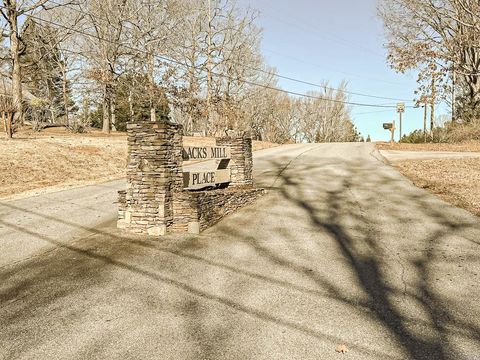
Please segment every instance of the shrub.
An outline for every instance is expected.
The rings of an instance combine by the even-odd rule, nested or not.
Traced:
[[[450,127],[448,135],[448,142],[461,142],[471,140],[480,140],[480,120],[476,120],[478,121],[473,121],[467,124],[456,124]]]
[[[480,121],[474,121],[467,124],[452,124],[451,122],[442,127],[433,128],[433,136],[427,131],[426,141],[432,143],[455,143],[473,140],[480,140]],[[423,130],[416,130],[411,133],[403,136],[400,142],[405,143],[424,143],[425,141]]]
[[[425,137],[423,130],[416,130],[411,133],[407,135],[404,135],[400,141],[402,143],[410,143],[414,144],[419,143],[424,143],[426,138],[426,142],[437,143],[446,142],[446,137],[447,131],[443,128],[439,127],[434,129],[432,135],[428,131]]]

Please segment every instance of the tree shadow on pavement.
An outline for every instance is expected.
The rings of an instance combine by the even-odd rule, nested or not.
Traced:
[[[480,351],[480,331],[478,313],[472,317],[463,313],[435,284],[435,280],[440,280],[434,270],[446,262],[438,256],[443,246],[455,236],[460,237],[460,246],[466,246],[465,241],[469,242],[474,252],[470,260],[477,269],[480,262],[478,252],[479,225],[472,215],[466,222],[456,209],[444,204],[422,191],[413,189],[398,175],[378,171],[379,165],[368,162],[334,160],[311,165],[300,165],[288,170],[279,172],[276,191],[294,207],[303,210],[320,233],[327,234],[335,241],[339,252],[347,261],[368,300],[362,306],[367,306],[411,359],[462,359]],[[351,303],[350,299],[343,297],[341,288],[323,276],[282,256],[280,251],[256,242],[254,237],[244,234],[244,239],[270,261],[288,267],[313,279],[320,288],[326,289],[344,302]],[[390,262],[398,262],[403,284],[392,287],[392,277],[387,275]],[[396,239],[390,235],[390,243],[382,238],[388,230],[388,225],[383,224],[383,233],[378,230],[386,220],[397,224]],[[405,242],[406,247],[418,248],[417,253],[403,257],[402,246],[392,246],[394,241],[403,242],[402,236],[412,237]],[[412,222],[409,213],[413,208],[415,217],[419,217],[431,230],[425,232],[420,223],[412,224],[407,232],[405,223]],[[458,348],[458,337],[475,346],[469,354]],[[399,298],[402,303],[406,298],[415,309],[406,309],[396,303]],[[414,329],[415,325],[423,322],[425,331]],[[222,230],[228,234],[233,231],[232,227],[227,227]],[[416,319],[414,314],[420,312],[426,315]],[[280,164],[273,163],[272,167],[280,168]],[[404,279],[406,270],[409,274],[408,280]],[[387,213],[378,214],[379,208]],[[384,200],[388,206],[380,206]],[[475,299],[469,299],[474,305]],[[318,247],[323,245],[319,240]],[[336,178],[340,181],[331,181]]]
[[[71,222],[17,207],[20,211],[44,217],[45,221],[59,222],[73,226],[89,234],[69,244],[14,223],[0,220],[0,224],[20,234],[28,234],[57,246],[52,251],[0,269],[0,337],[11,341],[4,351],[4,357],[29,357],[33,350],[47,345],[52,339],[31,327],[51,328],[55,335],[97,330],[86,337],[84,346],[71,352],[74,358],[109,357],[111,349],[116,347],[118,357],[129,357],[128,349],[117,344],[131,342],[139,318],[150,323],[140,335],[161,339],[169,336],[168,326],[185,328],[172,341],[194,344],[190,358],[221,359],[228,345],[238,337],[238,314],[306,337],[319,344],[346,343],[351,350],[367,358],[456,359],[468,358],[463,342],[480,350],[480,333],[478,313],[473,299],[458,299],[459,293],[466,289],[465,284],[451,284],[451,279],[436,280],[451,273],[458,255],[473,268],[479,267],[478,242],[480,231],[479,224],[420,190],[414,189],[403,179],[375,163],[332,159],[320,162],[285,165],[271,161],[271,168],[279,170],[269,196],[259,201],[264,210],[254,206],[227,218],[200,237],[172,236],[158,241],[120,234],[111,223],[95,228],[82,227]],[[334,331],[315,325],[320,319],[309,313],[285,314],[282,307],[273,307],[274,298],[252,303],[252,298],[274,289],[277,295],[295,294],[282,300],[292,302],[299,310],[307,302],[337,306],[372,317],[395,341],[402,352],[391,353],[375,345],[349,339]],[[281,226],[281,219],[286,216],[292,217],[300,227]],[[250,352],[236,348],[238,358],[253,358]],[[353,275],[342,283],[332,274]],[[462,305],[472,305],[471,313],[463,312]],[[96,327],[90,324],[92,316],[102,324]],[[165,334],[161,328],[160,318],[168,324]],[[447,297],[449,289],[454,289],[453,297]],[[351,327],[362,326],[352,320]],[[14,204],[1,204],[14,208]]]
[[[205,327],[210,320],[208,314],[202,310],[201,303],[210,302],[228,309],[321,341],[340,342],[340,338],[316,330],[256,307],[246,305],[232,294],[220,295],[204,289],[193,282],[174,275],[170,262],[184,266],[189,262],[200,263],[202,267],[218,269],[222,272],[229,272],[274,285],[317,296],[329,296],[325,292],[299,286],[261,274],[246,270],[241,267],[184,252],[200,248],[197,239],[186,237],[171,237],[162,242],[148,240],[141,237],[121,235],[108,223],[98,228],[78,227],[92,234],[68,244],[26,228],[0,220],[1,225],[10,227],[20,234],[25,233],[52,244],[56,247],[30,259],[1,269],[0,304],[0,318],[2,322],[1,336],[10,345],[2,347],[3,357],[15,358],[29,357],[33,349],[40,348],[52,340],[38,334],[32,327],[32,322],[41,328],[58,328],[61,321],[63,333],[79,327],[89,326],[85,317],[96,300],[108,306],[111,300],[92,296],[112,284],[112,274],[119,271],[131,273],[136,277],[144,278],[155,291],[165,288],[172,288],[179,292],[171,295],[176,298],[175,310],[183,319],[191,341],[199,350],[198,358],[217,359],[222,350],[222,340],[229,337],[229,327],[206,332]],[[76,352],[74,358],[98,357],[112,347],[111,336],[104,331],[92,335],[84,350]],[[145,311],[154,313],[160,310],[151,304],[152,296],[130,290],[130,295]],[[399,358],[368,347],[351,344],[358,352],[382,358]],[[124,284],[117,282],[109,295],[113,298],[125,294]],[[152,251],[175,258],[168,261],[145,261],[148,257],[152,258]],[[101,315],[100,322],[110,322],[129,314]],[[56,219],[43,215],[46,220],[63,222],[73,226],[68,220]],[[116,333],[116,343],[125,333]],[[239,286],[238,292],[247,292]],[[24,334],[31,332],[30,337]]]

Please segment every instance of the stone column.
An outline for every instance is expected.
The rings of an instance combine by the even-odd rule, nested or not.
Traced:
[[[252,140],[249,133],[237,133],[231,132],[228,137],[217,138],[216,142],[218,146],[229,146],[231,150],[231,158],[230,162],[231,176],[231,181],[230,185],[234,186],[247,185],[253,184],[252,169],[253,171],[252,146]]]
[[[173,194],[183,189],[182,165],[182,129],[181,125],[168,122],[160,122],[142,121],[127,124],[128,146],[127,173],[127,189],[125,195],[120,194],[119,202],[124,201],[124,205],[119,206],[120,211],[119,216],[118,226],[131,232],[156,236],[164,235],[173,224]]]

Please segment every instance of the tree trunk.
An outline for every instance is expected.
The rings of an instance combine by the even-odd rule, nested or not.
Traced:
[[[434,137],[433,128],[434,130],[435,113],[436,90],[435,85],[435,74],[433,74],[432,79],[432,90],[430,107],[431,107],[430,121],[430,125],[431,139],[433,140]]]
[[[88,110],[88,100],[86,96],[84,96],[83,101],[83,125],[86,127],[88,124],[89,111]]]
[[[48,120],[51,124],[55,124],[56,122],[55,110],[52,105],[52,99],[50,87],[48,80],[46,83],[47,92],[47,96],[50,104],[49,106],[50,110],[50,119]]]
[[[133,100],[133,96],[132,91],[130,88],[128,99],[129,108],[130,112],[130,122],[133,122],[134,120],[134,115]]]
[[[148,56],[148,78],[150,90],[149,96],[150,108],[150,117],[152,122],[156,122],[156,117],[155,96],[155,90],[154,69],[154,58],[153,54],[150,50]]]
[[[103,94],[102,114],[103,118],[102,132],[106,133],[110,133],[110,96],[109,85],[105,83],[104,85]]]
[[[7,139],[12,139],[13,135],[13,119],[15,114],[11,112],[9,112],[8,114],[7,112],[6,129],[6,135]]]
[[[12,90],[13,102],[17,116],[21,124],[23,122],[22,89],[22,85],[21,83],[22,79],[20,63],[19,37],[18,30],[18,17],[17,4],[16,0],[12,0],[9,7],[7,7],[8,20],[10,24],[10,49],[12,64]],[[12,131],[14,127],[10,126],[10,131]]]
[[[207,136],[212,134],[213,129],[213,122],[211,114],[212,89],[212,81],[213,83],[212,74],[211,54],[212,48],[212,23],[211,4],[211,0],[208,0],[208,17],[207,48],[207,62],[206,66],[207,72],[207,91],[206,108],[207,112],[206,123],[206,128]]]
[[[424,116],[423,123],[424,141],[426,144],[427,140],[427,101],[425,101],[424,106]]]
[[[65,118],[67,126],[69,126],[69,115],[68,104],[67,83],[66,72],[64,68],[62,72],[63,74],[62,83],[63,99],[65,115]]]
[[[111,130],[113,131],[117,131],[116,124],[116,95],[113,87],[110,88],[111,93],[110,98],[110,108],[111,126]]]
[[[471,110],[471,113],[474,114],[479,111],[478,109],[480,106],[480,81],[478,81],[475,77],[475,80],[472,76],[471,79],[468,84],[468,102],[466,105],[467,109]],[[468,122],[472,120],[468,117],[462,120]]]

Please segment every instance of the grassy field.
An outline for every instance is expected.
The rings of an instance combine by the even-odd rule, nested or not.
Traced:
[[[473,158],[464,157],[460,158],[419,160],[409,160],[393,164],[400,172],[413,181],[416,186],[426,189],[453,204],[480,216],[480,158]],[[403,144],[377,143],[377,148],[384,150],[417,151],[442,151],[465,152],[480,152],[480,141],[471,141],[454,144]]]
[[[114,133],[106,135],[98,131],[94,131],[84,134],[72,134],[60,128],[51,128],[39,133],[28,131],[18,133],[13,140],[0,139],[0,198],[8,198],[38,194],[47,191],[52,191],[67,188],[73,186],[81,186],[120,178],[125,176],[125,170],[127,150],[126,133]],[[184,137],[184,145],[214,145],[214,138]],[[276,145],[264,142],[253,142],[254,151]]]
[[[376,143],[377,148],[381,150],[390,150],[413,151],[441,151],[464,152],[480,152],[480,141],[468,141],[460,143],[434,143],[418,144],[398,143],[380,142]]]
[[[414,160],[405,161],[395,164],[395,167],[402,173],[414,182],[416,186],[427,189],[447,201],[455,205],[463,208],[479,216],[480,216],[480,158],[459,158],[457,159]]]

